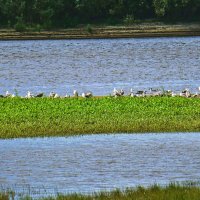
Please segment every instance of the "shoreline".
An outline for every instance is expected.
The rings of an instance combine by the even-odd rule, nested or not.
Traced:
[[[191,200],[197,200],[200,194],[200,190],[199,183],[194,182],[190,181],[189,182],[181,183],[178,182],[174,183],[170,183],[164,186],[157,184],[151,185],[147,187],[141,186],[129,187],[122,189],[117,188],[112,190],[87,193],[67,193],[65,194],[59,193],[56,195],[48,194],[40,197],[36,196],[39,194],[31,194],[30,190],[28,195],[25,193],[19,194],[12,190],[4,190],[0,191],[0,200],[19,199],[20,196],[20,200],[32,199],[33,196],[36,195],[33,199],[38,200],[60,200],[58,199],[67,200],[112,200],[119,199],[117,200],[129,199],[134,200],[139,199],[143,200],[147,199],[152,200],[165,200],[163,199],[180,200],[184,199]]]
[[[159,25],[155,24],[137,24],[130,26],[104,26],[106,27],[91,26],[90,33],[85,27],[79,28],[60,29],[48,31],[43,30],[39,32],[33,31],[17,32],[13,29],[0,29],[0,40],[44,40],[55,39],[53,40],[62,39],[97,39],[132,38],[136,38],[159,37],[175,37],[196,36],[200,36],[200,24],[193,23],[189,24],[168,25],[162,24]]]

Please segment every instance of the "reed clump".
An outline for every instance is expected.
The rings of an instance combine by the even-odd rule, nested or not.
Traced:
[[[59,98],[55,99],[47,98],[34,98],[28,99],[14,97],[16,98],[0,98],[0,138],[36,137],[57,136],[65,136],[81,134],[108,133],[157,132],[195,132],[200,131],[200,98],[166,97],[153,97],[135,98],[125,97],[115,98],[111,97],[89,98]]]

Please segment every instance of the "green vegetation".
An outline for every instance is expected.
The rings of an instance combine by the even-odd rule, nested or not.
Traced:
[[[54,197],[41,198],[41,200],[148,200],[199,200],[200,194],[200,188],[196,186],[183,186],[175,184],[171,184],[165,187],[161,187],[157,185],[154,185],[148,188],[145,188],[140,186],[134,189],[135,188],[130,188],[123,191],[118,189],[115,190],[110,192],[104,192],[96,193],[89,195],[76,194],[62,195],[58,195]],[[5,193],[0,193],[0,200],[4,200],[15,199],[14,193],[12,192],[3,192]],[[19,199],[24,200],[30,200],[33,198],[25,196],[27,197],[22,197]]]
[[[116,98],[110,97],[90,98],[89,99],[79,98],[52,99],[48,98],[34,98],[30,99],[20,98],[4,98],[0,99],[0,138],[8,138],[46,136],[64,136],[80,134],[101,133],[117,133],[121,132],[125,133],[132,132],[157,132],[200,131],[200,98],[166,97],[150,97],[140,98],[122,97]]]
[[[0,0],[0,27],[16,27],[16,30],[21,31],[28,30],[23,27],[29,28],[32,27],[33,29],[39,25],[44,29],[57,28],[65,28],[72,27],[83,24],[85,25],[90,24],[105,24],[109,25],[122,24],[124,23],[129,25],[140,20],[157,21],[168,21],[172,22],[179,21],[200,21],[200,0],[44,0],[40,1],[36,0]]]

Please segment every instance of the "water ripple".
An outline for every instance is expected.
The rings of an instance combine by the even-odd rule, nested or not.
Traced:
[[[93,91],[95,95],[108,95],[115,87],[124,88],[126,92],[132,87],[136,89],[147,89],[150,87],[159,87],[163,86],[166,89],[171,89],[179,91],[186,87],[190,87],[195,92],[200,84],[200,58],[199,54],[200,50],[200,37],[185,37],[181,38],[161,38],[139,39],[76,40],[30,41],[0,41],[0,93],[4,93],[7,90],[13,91],[17,89],[20,95],[24,95],[29,90],[36,92],[44,92],[48,94],[52,90],[64,95],[67,91],[72,93],[73,88],[82,91],[89,90]]]
[[[117,188],[122,188],[140,185],[146,186],[154,183],[165,184],[177,181],[200,181],[200,159],[199,155],[200,149],[200,133],[167,133],[165,134],[127,134],[105,135],[94,135],[90,136],[47,138],[24,139],[0,140],[0,185],[20,190],[29,187],[40,189],[45,188],[49,190],[61,192],[82,192],[84,193]]]

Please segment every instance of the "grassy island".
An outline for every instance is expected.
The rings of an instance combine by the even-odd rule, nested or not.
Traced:
[[[28,99],[15,97],[17,98],[4,98],[0,99],[0,138],[36,137],[55,136],[65,136],[83,134],[106,133],[153,132],[195,132],[200,131],[200,98],[168,97],[147,97],[141,98],[121,97],[117,98],[111,97],[95,97],[87,99],[81,98],[63,98],[53,99],[45,97]]]
[[[152,186],[148,188],[140,187],[127,189],[123,191],[118,189],[115,190],[110,192],[104,192],[96,193],[89,195],[78,194],[60,195],[53,197],[40,198],[40,200],[148,200],[198,200],[200,195],[200,188],[196,186],[184,186],[173,184],[171,184],[165,187],[161,187],[157,185]],[[0,193],[0,200],[4,200],[15,199],[15,197],[14,192],[2,192],[4,193]],[[19,199],[24,200],[30,200],[33,198],[25,196],[27,197],[22,197]]]

